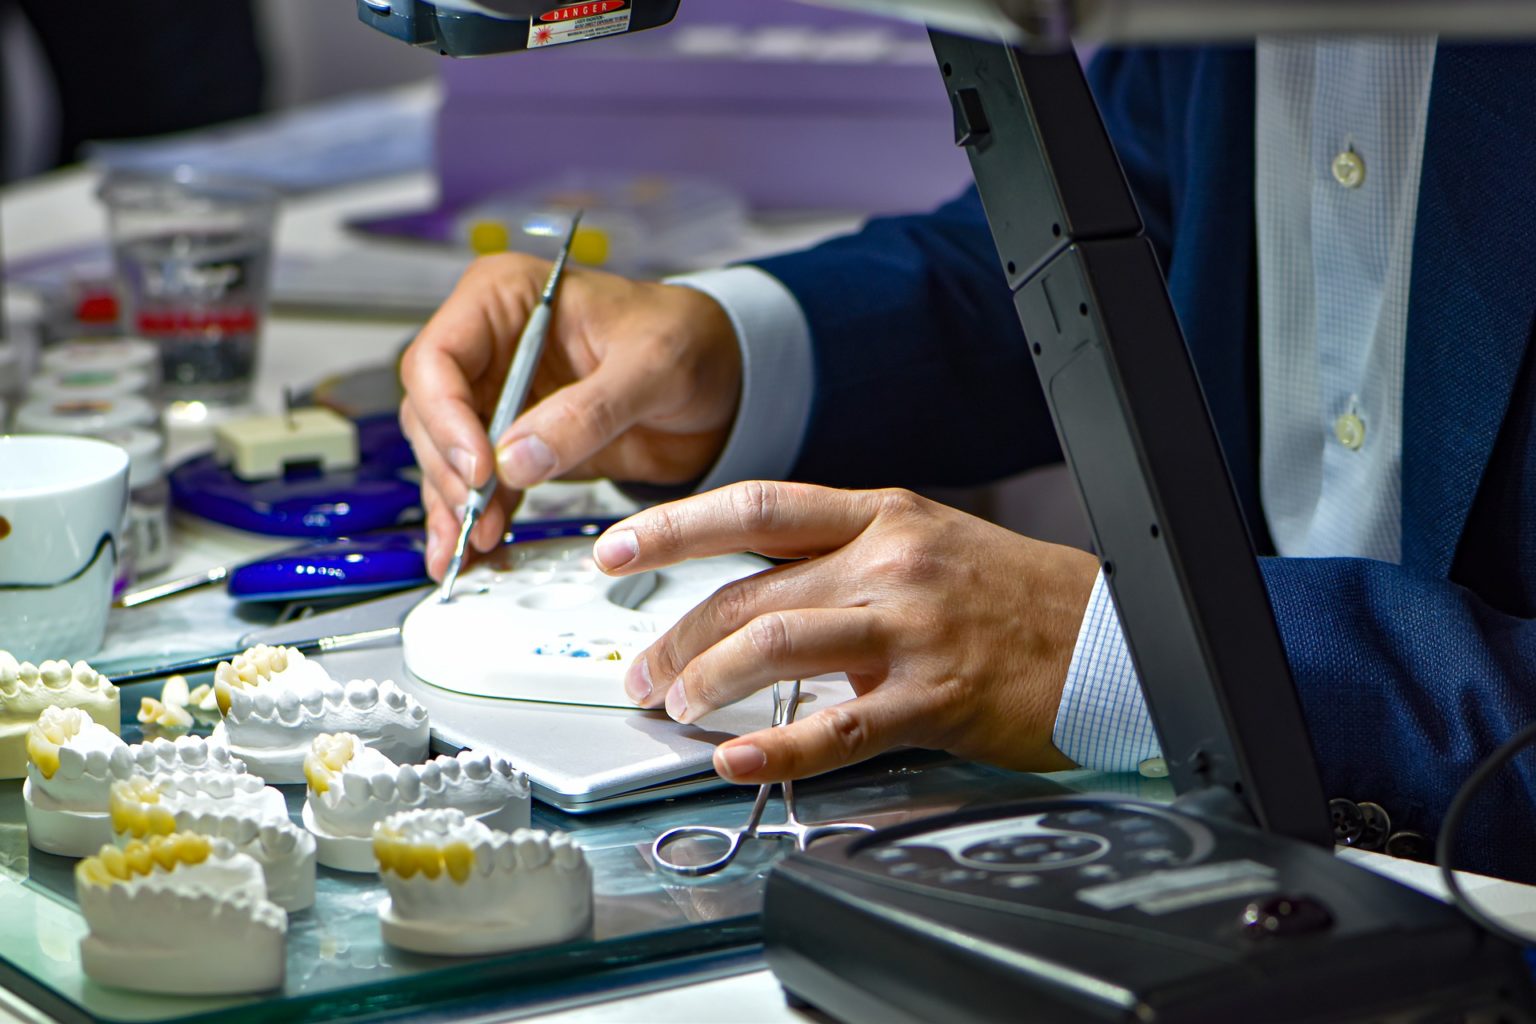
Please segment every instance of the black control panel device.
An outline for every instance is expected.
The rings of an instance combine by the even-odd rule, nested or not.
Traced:
[[[790,996],[842,1021],[1217,1022],[1502,1022],[1531,1020],[1527,969],[1518,949],[1478,929],[1451,907],[1336,859],[1331,851],[1222,820],[1152,805],[1080,798],[1039,801],[948,814],[849,840],[828,841],[778,864],[768,878],[764,932],[768,962]]]
[[[1498,1021],[1536,1021],[1529,969],[1520,951],[1445,905],[1334,857],[1325,799],[1297,695],[1230,477],[1156,259],[1075,54],[1037,54],[993,42],[933,32],[934,48],[954,110],[956,141],[965,148],[1067,461],[1073,471],[1178,797],[1171,807],[1075,797],[969,810],[817,846],[779,862],[768,878],[764,926],[766,959],[790,996],[844,1021]]]

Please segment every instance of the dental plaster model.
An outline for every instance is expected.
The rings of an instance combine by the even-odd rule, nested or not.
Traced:
[[[510,835],[489,828],[454,809],[410,811],[390,816],[375,827],[373,843],[382,879],[390,895],[378,908],[384,941],[413,952],[441,955],[480,955],[558,943],[580,936],[591,928],[593,913],[592,875],[581,847],[566,833],[520,829]]]
[[[137,717],[145,735],[150,738],[161,737],[173,738],[189,733],[194,723],[194,717],[188,709],[190,699],[187,681],[184,676],[173,675],[164,684],[160,698],[143,697]]]
[[[373,850],[373,826],[392,814],[417,809],[452,808],[490,827],[506,830],[528,827],[530,820],[530,788],[527,773],[514,769],[504,758],[464,750],[456,756],[440,756],[424,764],[396,764],[349,733],[317,736],[304,765],[309,791],[301,819],[317,841],[319,862],[328,867],[360,873],[378,870]]]
[[[404,659],[413,676],[444,689],[481,696],[635,709],[622,684],[633,659],[686,613],[725,584],[767,568],[770,563],[753,555],[736,554],[691,560],[653,572],[618,578],[605,577],[593,563],[591,538],[569,538],[506,545],[462,573],[451,602],[430,593],[404,620],[401,636]]]
[[[6,651],[0,651],[0,778],[20,778],[27,774],[26,735],[46,708],[78,707],[110,732],[117,733],[120,727],[120,699],[117,687],[83,661],[71,665],[63,661],[46,661],[40,666],[18,661]]]
[[[113,781],[109,791],[109,808],[112,826],[118,842],[179,832],[188,832],[228,840],[238,851],[251,856],[262,866],[268,898],[286,911],[295,912],[311,906],[315,900],[315,838],[289,820],[284,796],[255,775],[173,772]]]
[[[192,736],[173,741],[162,738],[130,747],[79,708],[47,708],[29,731],[26,744],[30,761],[22,791],[30,845],[44,852],[74,857],[86,856],[113,838],[108,802],[109,784],[114,780],[177,770],[204,773],[238,774],[245,772],[245,763],[231,757],[227,749]]]
[[[324,733],[351,732],[395,762],[422,761],[428,753],[429,728],[426,709],[391,681],[354,680],[342,685],[294,648],[257,646],[215,669],[215,694],[223,718],[211,736],[248,763],[252,772],[277,785],[304,782],[303,763],[314,737]]]
[[[284,976],[284,940],[288,922],[283,910],[267,898],[260,864],[225,840],[195,834],[177,833],[128,842],[123,848],[108,845],[75,866],[76,897],[90,932],[79,944],[84,973],[98,983],[149,992],[176,994],[230,994],[261,991],[281,986]]]

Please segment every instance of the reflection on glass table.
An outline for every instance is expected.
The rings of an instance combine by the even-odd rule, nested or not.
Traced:
[[[0,986],[62,1019],[126,1021],[213,1020],[233,1024],[282,1016],[287,1023],[427,1010],[507,1008],[580,998],[581,994],[700,969],[752,951],[760,941],[758,920],[766,871],[793,843],[748,843],[728,868],[703,878],[687,878],[659,870],[651,860],[651,844],[662,831],[682,822],[735,827],[750,808],[756,788],[742,787],[578,818],[535,804],[533,827],[571,831],[586,850],[596,884],[593,934],[572,943],[498,956],[458,959],[409,954],[383,944],[376,912],[386,892],[378,877],[320,869],[315,907],[290,915],[285,988],[259,997],[203,998],[144,995],[98,986],[81,974],[78,945],[87,929],[74,904],[73,860],[32,851],[27,844],[19,780],[0,782]],[[811,821],[862,820],[878,826],[974,804],[1089,788],[1167,800],[1167,783],[1081,772],[1044,777],[1016,774],[930,755],[910,754],[881,760],[797,786],[802,815]],[[283,787],[294,820],[304,800],[304,787]],[[783,808],[770,806],[764,820],[776,821]]]

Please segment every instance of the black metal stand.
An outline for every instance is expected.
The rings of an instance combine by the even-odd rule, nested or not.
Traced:
[[[1255,556],[1205,403],[1155,257],[1074,53],[1035,56],[994,43],[934,32],[932,40],[955,108],[957,142],[965,147],[1068,463],[1074,473],[1173,780],[1180,794],[1217,790],[1233,794],[1265,830],[1323,845],[1333,841],[1307,732]]]

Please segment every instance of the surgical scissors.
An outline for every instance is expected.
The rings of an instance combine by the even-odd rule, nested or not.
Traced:
[[[761,819],[775,783],[761,784],[746,823],[734,829],[703,825],[686,825],[667,830],[656,839],[652,848],[653,861],[663,869],[686,876],[700,876],[718,871],[732,862],[747,838],[791,839],[801,852],[820,839],[835,835],[875,831],[872,825],[855,822],[806,823],[798,820],[792,782],[782,782],[785,822],[778,824],[761,825]],[[668,848],[679,841],[692,838],[720,840],[728,844],[724,853],[714,859],[698,864],[685,864],[668,857]],[[771,727],[780,727],[793,723],[799,703],[801,684],[797,679],[790,688],[788,701],[781,699],[780,683],[773,683],[774,710]]]

